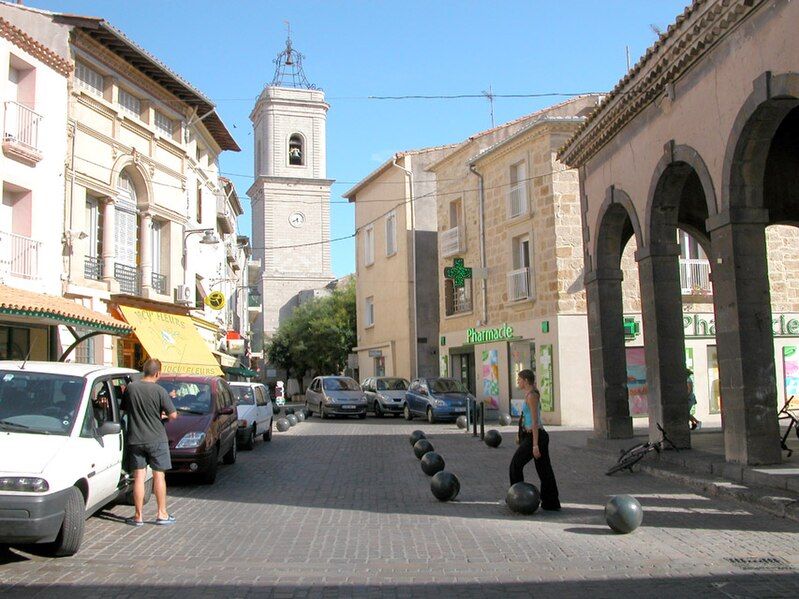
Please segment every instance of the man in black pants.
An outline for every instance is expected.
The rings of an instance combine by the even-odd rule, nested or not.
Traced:
[[[517,386],[525,392],[525,403],[519,423],[519,446],[512,459],[509,467],[510,485],[524,481],[523,468],[530,460],[534,460],[536,469],[541,482],[541,509],[555,511],[560,510],[559,494],[549,455],[549,434],[544,430],[541,418],[540,394],[535,385],[535,374],[527,369],[520,372],[517,379]]]
[[[133,470],[134,482],[133,496],[135,509],[134,517],[126,520],[128,524],[135,526],[143,525],[142,513],[145,488],[146,467],[150,466],[153,473],[153,486],[158,508],[155,524],[166,525],[175,524],[175,518],[167,512],[165,472],[171,468],[171,462],[167,436],[162,419],[177,419],[177,412],[166,390],[157,383],[161,373],[161,362],[156,359],[148,359],[143,365],[143,376],[140,381],[129,383],[123,396],[121,407],[127,414],[128,424],[127,445],[130,471]]]

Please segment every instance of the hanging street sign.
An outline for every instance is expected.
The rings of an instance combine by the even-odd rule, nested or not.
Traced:
[[[214,310],[220,310],[224,307],[226,302],[225,295],[220,291],[213,291],[204,298],[204,303],[210,307]]]
[[[464,266],[464,262],[462,258],[454,258],[452,267],[445,267],[444,272],[445,278],[453,280],[453,283],[456,288],[460,288],[464,287],[466,279],[472,279],[472,268]]]

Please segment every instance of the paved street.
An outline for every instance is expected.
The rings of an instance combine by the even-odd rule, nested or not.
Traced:
[[[799,525],[725,501],[705,498],[674,484],[642,474],[605,477],[607,458],[594,457],[585,448],[585,432],[553,431],[553,459],[564,506],[563,512],[518,517],[498,502],[506,489],[507,465],[514,448],[512,427],[505,427],[502,447],[493,450],[450,425],[370,419],[321,421],[315,417],[249,452],[240,452],[237,465],[221,468],[216,485],[208,487],[173,481],[171,509],[178,519],[177,526],[132,528],[119,522],[132,508],[117,507],[89,520],[83,548],[76,557],[56,560],[0,549],[0,591],[11,597],[61,596],[78,593],[96,597],[153,596],[395,597],[574,596],[611,597],[629,593],[638,596],[799,597]],[[406,438],[415,427],[424,430],[462,483],[458,502],[445,504],[434,499]],[[632,493],[644,504],[644,525],[632,535],[613,535],[603,522],[602,509],[609,495]],[[728,559],[780,557],[787,563],[778,570],[747,570]],[[146,517],[154,517],[154,501],[149,504]]]

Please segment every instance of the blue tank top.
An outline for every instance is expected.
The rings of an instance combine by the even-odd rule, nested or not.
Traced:
[[[532,429],[532,415],[531,410],[528,403],[525,401],[522,414],[523,416],[523,426],[527,429]],[[537,407],[537,420],[539,429],[544,427],[541,418],[541,403],[539,397],[539,401]]]

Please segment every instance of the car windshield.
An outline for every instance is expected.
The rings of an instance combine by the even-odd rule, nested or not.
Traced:
[[[230,385],[234,395],[237,399],[239,405],[254,405],[255,401],[254,392],[252,388],[244,386],[236,386]]]
[[[168,393],[177,411],[186,413],[202,415],[210,413],[211,409],[211,389],[209,384],[205,383],[199,383],[188,381],[173,381],[161,379],[158,382]]]
[[[408,389],[409,385],[408,381],[404,379],[399,378],[395,379],[381,379],[377,381],[377,390],[382,391],[403,391]]]
[[[30,372],[10,371],[0,371],[0,431],[40,434],[68,435],[76,419],[85,383],[84,379],[80,377]]]
[[[443,378],[429,379],[429,388],[432,393],[469,393],[458,380]]]
[[[323,380],[323,388],[327,391],[359,391],[360,387],[356,381],[350,378],[327,378]]]

